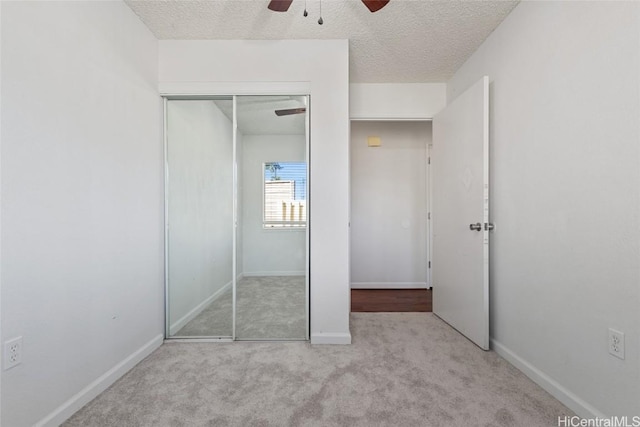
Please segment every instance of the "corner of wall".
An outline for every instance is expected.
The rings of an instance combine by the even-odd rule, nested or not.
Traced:
[[[165,336],[161,334],[155,337],[119,363],[69,399],[44,418],[35,424],[36,427],[53,427],[58,426],[68,419],[76,412],[107,389],[121,377],[148,356],[162,344]]]
[[[583,400],[549,376],[503,345],[494,339],[491,339],[491,349],[521,371],[533,381],[554,397],[581,417],[586,418],[607,418],[604,414]]]

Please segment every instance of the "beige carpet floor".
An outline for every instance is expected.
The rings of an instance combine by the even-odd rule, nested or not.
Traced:
[[[243,342],[227,343],[172,343],[164,344],[106,391],[73,416],[64,426],[411,426],[556,426],[558,416],[574,414],[494,352],[484,352],[430,313],[355,313],[351,315],[352,346],[312,346],[306,342],[272,343]]]

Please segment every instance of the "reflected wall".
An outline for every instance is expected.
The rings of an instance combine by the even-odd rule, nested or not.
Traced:
[[[166,180],[167,334],[168,338],[205,338],[263,340],[305,340],[309,335],[308,226],[308,135],[307,96],[238,96],[234,97],[201,99],[167,99],[166,104]]]
[[[167,100],[167,139],[166,156],[167,178],[167,251],[168,313],[169,336],[213,336],[232,337],[232,296],[233,170],[233,124],[216,103],[232,104],[232,99],[219,101],[209,100]],[[219,302],[214,308],[213,301]]]

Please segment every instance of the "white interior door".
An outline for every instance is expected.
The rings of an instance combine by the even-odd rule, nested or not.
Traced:
[[[483,349],[489,350],[489,304],[488,281],[489,253],[489,209],[488,150],[489,146],[488,117],[488,77],[485,76],[457,98],[435,117],[433,123],[432,171],[433,181],[433,205],[432,209],[433,243],[432,271],[433,283],[433,312]]]

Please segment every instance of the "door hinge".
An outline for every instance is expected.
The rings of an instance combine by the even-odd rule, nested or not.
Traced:
[[[429,261],[428,264],[428,268],[431,268],[431,261]]]
[[[428,157],[428,162],[429,166],[431,163],[431,159],[432,158]]]
[[[432,213],[428,212],[428,220],[431,220],[431,214]]]

